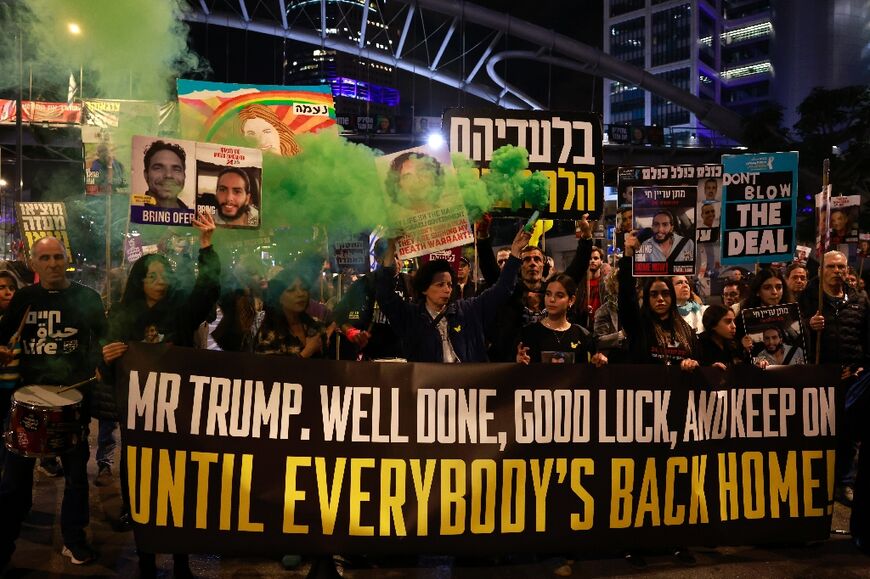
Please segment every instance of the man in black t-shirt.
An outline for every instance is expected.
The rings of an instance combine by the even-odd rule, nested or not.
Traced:
[[[23,384],[64,385],[86,380],[94,375],[101,351],[99,341],[105,329],[104,309],[99,295],[93,290],[69,281],[66,276],[68,259],[63,246],[56,238],[46,237],[36,242],[31,251],[32,268],[39,277],[39,283],[17,291],[6,314],[0,322],[0,344],[7,344],[26,314],[20,337],[21,347],[20,369]],[[86,467],[89,453],[87,439],[88,405],[86,399],[82,404],[82,436],[76,447],[60,456],[64,468],[65,484],[61,515],[61,528],[64,544],[62,553],[74,564],[85,564],[97,558],[86,538],[85,531],[89,521],[88,486]],[[6,457],[0,487],[0,572],[7,565],[15,548],[21,525],[32,505],[33,472],[35,460],[10,452]],[[12,352],[4,346],[0,346],[0,363],[6,364],[11,360]]]

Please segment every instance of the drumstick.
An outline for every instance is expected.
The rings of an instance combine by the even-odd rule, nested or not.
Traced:
[[[69,390],[77,388],[87,384],[93,381],[97,380],[97,376],[93,376],[85,380],[62,388],[57,391],[58,394],[65,392]]]
[[[27,319],[31,307],[29,304],[26,308],[23,316],[15,334],[11,337],[8,343],[8,348],[12,349],[19,338]]]

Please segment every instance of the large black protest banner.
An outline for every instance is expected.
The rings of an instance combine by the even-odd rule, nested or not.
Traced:
[[[482,172],[487,172],[493,151],[505,145],[521,147],[529,151],[529,171],[539,171],[548,177],[550,184],[549,208],[541,216],[551,219],[580,219],[585,212],[596,218],[604,210],[602,128],[600,115],[565,111],[528,111],[497,109],[451,109],[445,112],[442,125],[449,136],[449,152],[464,154],[478,165]],[[499,208],[504,211],[511,209],[509,204]],[[520,213],[530,213],[530,208]]]
[[[584,366],[489,364],[442,365],[307,361],[132,343],[121,364],[117,391],[126,417],[122,421],[132,513],[138,548],[151,552],[266,553],[435,553],[574,552],[577,548],[613,551],[681,545],[744,544],[820,540],[828,537],[832,510],[837,368],[828,366],[780,367],[763,371],[748,365],[725,372],[710,368],[687,374],[671,367],[625,366],[596,369]]]

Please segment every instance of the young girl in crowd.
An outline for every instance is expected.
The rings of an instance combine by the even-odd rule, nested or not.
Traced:
[[[545,288],[545,305],[548,316],[535,323],[523,328],[517,350],[517,362],[525,364],[545,362],[560,363],[585,363],[589,361],[599,368],[607,363],[607,357],[600,353],[594,353],[594,342],[589,332],[581,326],[568,321],[567,312],[573,305],[578,285],[569,275],[559,274],[547,281]]]
[[[704,331],[699,338],[701,349],[700,363],[704,366],[713,366],[722,369],[737,363],[750,363],[749,352],[739,346],[735,340],[736,332],[735,315],[732,309],[719,305],[711,305],[704,311],[703,322]]]
[[[209,316],[219,296],[220,261],[210,242],[216,225],[210,214],[204,211],[191,221],[200,233],[199,271],[193,290],[183,291],[168,260],[160,254],[146,255],[135,262],[130,271],[121,301],[112,308],[108,317],[108,342],[102,349],[104,365],[100,368],[106,383],[112,383],[114,362],[127,351],[129,341],[153,342],[156,333],[164,342],[179,346],[193,346],[194,332]],[[141,577],[156,577],[156,554],[138,551]],[[174,554],[174,577],[192,577],[186,554]],[[122,524],[129,524],[130,497],[126,477],[122,477],[121,489],[125,512],[122,516]],[[117,408],[122,415],[126,410],[126,401],[117,400]],[[126,456],[122,451],[121,472],[126,473]]]
[[[632,275],[631,257],[641,244],[635,235],[630,234],[625,237],[625,255],[619,262],[619,318],[629,343],[629,361],[633,363],[670,364],[679,365],[684,371],[691,371],[698,367],[698,345],[696,332],[681,318],[677,309],[677,295],[670,277],[653,277],[643,286],[642,303],[639,307],[635,292],[635,281]]]
[[[677,295],[670,277],[654,277],[644,284],[641,305],[638,305],[635,280],[632,274],[632,257],[641,245],[634,232],[625,236],[625,253],[619,264],[619,297],[618,301],[619,319],[629,343],[628,361],[632,363],[678,365],[684,371],[694,371],[698,366],[699,349],[697,334],[681,317],[677,309]],[[688,548],[676,547],[671,550],[675,558],[686,564],[694,564],[696,559]],[[637,552],[628,552],[625,558],[633,565],[642,567],[646,564]]]
[[[779,271],[769,268],[763,268],[755,275],[750,284],[747,297],[741,303],[737,313],[738,319],[736,323],[737,327],[737,339],[747,351],[751,352],[753,344],[751,338],[745,333],[745,329],[740,312],[744,309],[778,305],[784,303],[789,303],[793,301],[784,277]]]

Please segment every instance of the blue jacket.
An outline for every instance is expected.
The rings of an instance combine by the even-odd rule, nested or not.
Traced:
[[[499,307],[507,301],[512,293],[521,263],[520,259],[510,256],[496,284],[476,297],[450,302],[445,311],[448,327],[448,335],[454,351],[461,362],[488,362],[484,328],[494,320]],[[414,304],[404,302],[392,289],[393,268],[383,268],[377,271],[377,299],[390,324],[402,340],[407,360],[417,362],[443,362],[443,349],[440,334],[425,306],[425,302]]]

